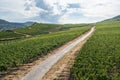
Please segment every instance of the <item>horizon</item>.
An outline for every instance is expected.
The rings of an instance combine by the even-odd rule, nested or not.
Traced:
[[[71,0],[64,1],[60,0],[52,0],[54,1],[46,0],[19,0],[21,1],[15,0],[1,0],[0,3],[0,19],[2,19],[11,22],[20,22],[18,23],[25,22],[37,22],[42,23],[59,24],[71,24],[88,23],[93,23],[97,22],[114,17],[118,15],[119,15],[120,11],[119,7],[120,5],[120,1],[118,0],[98,0],[86,0],[88,1],[82,0],[75,0],[77,1]]]

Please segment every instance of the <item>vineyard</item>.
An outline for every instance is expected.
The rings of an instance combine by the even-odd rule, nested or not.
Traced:
[[[35,23],[32,25],[27,27],[14,29],[12,30],[0,31],[0,40],[3,41],[8,41],[8,39],[13,39],[13,40],[17,39],[26,38],[25,34],[26,35],[34,36],[38,35],[47,34],[59,31],[70,30],[68,29],[82,27],[89,26],[89,24],[63,24],[65,25],[57,24],[47,24],[39,23]]]
[[[82,28],[77,28],[64,31],[54,32],[55,33],[48,34],[41,36],[42,35],[31,38],[29,38],[21,40],[12,41],[5,43],[1,43],[0,46],[0,71],[3,71],[8,70],[12,67],[16,67],[22,64],[22,63],[26,63],[37,57],[40,57],[45,55],[52,50],[73,39],[77,37],[90,29],[90,27],[80,27]]]
[[[13,33],[15,32],[9,31],[1,31],[0,34],[0,39],[3,38],[13,38],[18,37],[22,37],[24,35]]]
[[[35,23],[31,26],[27,26],[29,27],[15,29],[14,31],[25,34],[32,35],[46,34],[49,33],[49,32],[55,30],[53,31],[58,31],[59,30],[59,26],[61,25],[55,24],[44,24],[40,23],[42,24],[36,23]]]
[[[91,37],[83,47],[77,56],[77,57],[73,66],[71,69],[71,80],[120,80],[120,22],[118,21],[104,21],[96,24],[96,30],[92,37]]]
[[[35,35],[46,34],[59,31],[67,30],[71,28],[80,27],[86,26],[88,24],[70,24],[72,25],[68,24],[63,25],[57,24],[44,24],[40,23],[36,23],[34,24],[31,26],[30,26],[23,28],[16,29],[13,31],[19,32],[25,34],[31,35]]]

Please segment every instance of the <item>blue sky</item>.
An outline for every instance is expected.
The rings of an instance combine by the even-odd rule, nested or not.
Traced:
[[[33,21],[47,23],[62,23],[60,24],[69,23],[88,23],[95,22],[110,18],[115,16],[120,15],[120,0],[0,0],[0,19],[9,20],[7,21],[16,22],[20,22]]]

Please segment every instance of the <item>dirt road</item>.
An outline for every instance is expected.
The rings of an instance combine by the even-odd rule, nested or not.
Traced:
[[[95,27],[91,28],[91,30],[86,34],[80,38],[78,39],[74,42],[68,45],[68,46],[61,50],[56,52],[57,53],[51,56],[40,64],[35,67],[33,68],[35,69],[33,69],[22,78],[22,80],[42,80],[43,76],[51,69],[53,65],[57,63],[67,52],[71,51],[71,48],[72,50],[75,46],[83,41],[88,37],[94,32],[94,28]]]

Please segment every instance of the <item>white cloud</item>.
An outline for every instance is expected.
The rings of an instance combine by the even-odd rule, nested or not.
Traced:
[[[119,9],[120,4],[120,0],[69,0],[71,1],[67,0],[65,1],[67,1],[66,4],[73,3],[78,3],[80,4],[80,8],[76,9],[67,9],[67,12],[62,16],[61,17],[59,20],[59,23],[82,23],[80,22],[84,23],[89,22],[94,22],[102,20],[113,17],[117,15],[120,15],[120,7]],[[78,13],[82,13],[82,18],[81,15],[81,14],[80,15],[80,16],[78,16],[74,15],[75,14],[73,13]],[[74,16],[74,17],[76,16],[76,19],[71,17]],[[72,16],[71,14],[72,12],[73,14]]]
[[[77,24],[82,23],[89,23],[96,22],[96,20],[92,20],[90,21],[89,19],[83,18],[79,18],[73,19],[69,17],[71,16],[65,15],[60,18],[59,23],[64,24],[68,23],[72,23],[76,24],[79,23]]]
[[[7,19],[16,20],[14,19],[19,19],[23,20],[24,19],[28,20],[29,18],[32,19],[34,17],[41,16],[40,14],[46,12],[51,18],[55,16],[55,17],[58,16],[56,19],[58,19],[59,24],[60,23],[74,23],[89,22],[93,22],[106,19],[120,14],[120,0],[43,0],[43,2],[47,5],[45,5],[49,10],[47,11],[37,6],[35,5],[41,5],[42,7],[42,3],[37,4],[36,1],[37,0],[0,0],[0,18]],[[80,6],[80,8],[75,8],[69,7],[69,4],[79,4]],[[48,19],[49,23],[51,19],[49,17]],[[42,19],[39,20],[40,22]],[[59,17],[60,17],[59,20],[58,17]],[[43,14],[41,15],[44,16]],[[38,17],[37,19],[38,21]],[[12,14],[9,14],[10,13]],[[3,16],[4,15],[6,16]]]
[[[75,9],[67,9],[67,11],[64,15],[59,18],[58,22],[62,24],[69,23],[90,23],[95,22],[97,21],[93,18],[84,17],[81,12],[81,9],[73,8]],[[78,14],[78,12],[79,12],[79,13]]]
[[[62,10],[67,10],[67,12],[62,16],[61,17],[61,18],[57,21],[61,23],[70,22],[89,22],[94,21],[94,23],[97,19],[97,21],[100,20],[106,19],[120,14],[120,7],[119,9],[120,4],[120,0],[51,0],[53,1],[48,0],[44,0],[45,3],[48,4],[51,8],[52,6],[53,15],[58,15],[62,14]],[[80,5],[80,8],[76,9],[74,9],[68,8],[69,5],[67,4],[76,4],[76,3]],[[85,16],[81,18],[81,14],[80,17],[77,16],[73,14],[74,15],[70,15],[73,13],[82,13],[83,16]],[[72,16],[76,16],[76,19],[69,18]],[[58,7],[62,7],[62,9],[61,9]],[[91,18],[92,20],[89,19]],[[57,2],[57,6],[56,4]],[[79,17],[79,21],[78,19]]]
[[[15,15],[14,17],[18,17],[21,18],[19,17],[24,18],[30,18],[34,17],[39,16],[39,14],[45,11],[46,10],[44,10],[40,8],[36,7],[36,3],[35,0],[1,0],[0,3],[0,9],[6,11],[7,13],[7,11],[11,12],[15,14],[17,13],[18,14],[18,13],[22,15]],[[30,5],[29,10],[25,10],[26,6],[27,8],[29,4]],[[3,12],[1,11],[0,11],[1,13]],[[2,15],[1,17],[3,17]],[[9,16],[9,13],[8,14]]]
[[[112,17],[119,14],[120,12],[119,5],[120,7],[120,1],[118,0],[113,0],[115,1],[111,0],[87,0],[87,2],[83,1],[82,3],[81,1],[81,6],[82,8],[81,9],[84,15],[85,16],[90,17],[103,18],[107,18]]]
[[[35,0],[25,0],[25,4],[23,5],[27,4],[26,5],[25,7],[29,7],[29,10],[25,10],[25,9],[21,12],[27,17],[31,17],[40,16],[38,15],[42,12],[46,12],[46,11],[40,8],[36,7],[36,3]]]

